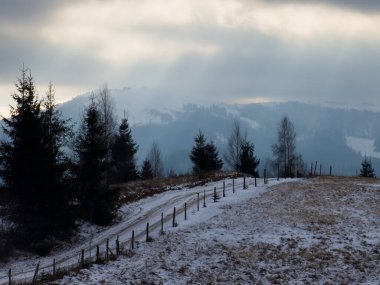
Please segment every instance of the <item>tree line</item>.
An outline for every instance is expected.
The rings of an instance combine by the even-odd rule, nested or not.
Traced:
[[[119,189],[110,185],[134,180],[155,178],[163,176],[163,165],[159,145],[154,142],[140,170],[136,164],[137,145],[133,138],[128,119],[124,117],[118,122],[114,115],[114,107],[106,85],[90,96],[90,101],[84,112],[77,131],[74,132],[72,122],[63,118],[57,107],[54,87],[50,82],[45,97],[39,99],[30,70],[22,67],[20,77],[16,82],[16,92],[11,95],[16,104],[10,108],[10,118],[3,118],[3,129],[5,137],[0,143],[0,175],[2,182],[2,191],[7,199],[7,216],[13,225],[10,234],[14,246],[41,253],[46,253],[53,247],[55,238],[68,238],[75,228],[77,220],[84,220],[100,225],[110,224],[117,215],[119,204]],[[255,154],[254,144],[242,130],[239,122],[235,120],[224,157],[229,169],[257,177],[260,161]],[[286,116],[279,125],[277,143],[273,145],[274,163],[281,171],[281,176],[293,176],[297,170],[302,168],[302,158],[295,150],[295,128]],[[204,133],[200,129],[194,138],[194,145],[188,156],[193,164],[192,172],[201,178],[209,172],[220,171],[224,164],[213,141],[207,141]]]

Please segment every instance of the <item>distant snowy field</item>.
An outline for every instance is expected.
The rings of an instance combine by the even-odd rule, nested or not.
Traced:
[[[350,136],[346,136],[346,142],[347,146],[356,151],[360,152],[361,156],[365,157],[364,156],[376,158],[380,158],[380,152],[376,152],[375,149],[375,139],[362,138]]]
[[[132,252],[127,250],[116,260],[103,265],[96,265],[65,277],[54,284],[254,284],[380,284],[380,185],[371,184],[365,180],[346,178],[326,178],[305,180],[270,181],[271,186],[261,186],[256,188],[251,184],[248,190],[240,190],[234,195],[230,192],[216,204],[208,200],[206,208],[201,208],[199,214],[193,207],[190,212],[188,221],[184,221],[183,214],[179,215],[177,219],[179,226],[173,229],[167,224],[164,235],[159,235],[157,230],[151,234],[155,241],[149,243],[141,242],[139,248]]]

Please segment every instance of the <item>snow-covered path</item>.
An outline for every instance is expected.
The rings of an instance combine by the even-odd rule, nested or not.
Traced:
[[[271,186],[250,187],[246,192],[241,190],[235,195],[230,195],[216,203],[209,203],[207,208],[191,215],[188,221],[179,220],[179,228],[169,228],[164,235],[155,234],[153,243],[141,243],[140,248],[133,251],[126,251],[116,260],[103,265],[96,265],[65,277],[55,283],[63,285],[74,284],[223,284],[365,284],[380,285],[380,212],[378,206],[380,202],[380,185],[374,184],[374,180],[366,180],[347,178],[320,178],[307,180],[289,180],[285,183],[271,182]]]
[[[146,222],[150,223],[150,231],[157,230],[160,225],[161,213],[164,213],[165,227],[169,226],[169,222],[172,217],[173,207],[177,207],[177,221],[181,221],[184,218],[179,216],[183,211],[183,207],[185,202],[187,203],[189,216],[191,211],[195,212],[197,201],[197,193],[200,193],[200,198],[203,199],[203,193],[206,192],[207,204],[211,202],[215,186],[219,195],[222,195],[223,180],[198,187],[165,192],[129,205],[123,207],[121,210],[125,212],[122,216],[121,222],[103,231],[93,234],[86,239],[70,248],[43,258],[34,257],[23,260],[13,260],[0,269],[0,284],[8,284],[8,269],[12,267],[12,280],[15,282],[25,280],[30,281],[33,277],[35,269],[37,263],[39,263],[39,274],[52,273],[52,260],[55,259],[57,270],[77,265],[80,258],[81,251],[85,250],[85,258],[94,257],[96,253],[96,245],[104,248],[108,238],[110,245],[113,245],[118,237],[122,246],[129,247],[132,230],[135,231],[137,240],[143,236],[146,226]],[[240,196],[238,193],[242,191],[243,185],[243,178],[235,179],[234,184],[236,191],[235,199]],[[224,180],[226,188],[226,195],[231,197],[232,191],[232,179]],[[251,188],[254,183],[254,179],[247,179],[247,184]],[[197,216],[202,219],[208,218],[200,212]],[[262,179],[258,179],[258,184],[263,184]],[[200,208],[203,205],[201,200]],[[187,223],[192,223],[190,219]],[[257,190],[262,188],[264,187],[258,187]]]

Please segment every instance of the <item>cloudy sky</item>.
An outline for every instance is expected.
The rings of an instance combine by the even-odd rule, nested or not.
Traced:
[[[56,86],[58,100],[63,101],[80,94],[97,88],[106,82],[110,88],[145,88],[170,92],[179,98],[206,98],[214,102],[234,102],[238,103],[295,100],[325,104],[369,106],[380,109],[380,1],[374,0],[219,0],[103,0],[1,0],[0,8],[0,112],[11,103],[10,94],[14,92],[14,84],[23,63],[31,69],[40,94],[44,94],[49,80]]]

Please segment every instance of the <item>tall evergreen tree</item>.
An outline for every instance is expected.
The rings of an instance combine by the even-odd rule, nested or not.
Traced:
[[[77,156],[77,164],[76,173],[79,190],[78,197],[84,213],[84,217],[97,224],[109,224],[116,215],[118,196],[114,188],[109,188],[106,176],[109,168],[108,159],[108,146],[107,137],[104,125],[102,121],[99,109],[93,98],[91,98],[91,102],[86,111],[78,134],[76,140],[74,149]]]
[[[257,168],[260,162],[261,161],[255,157],[254,152],[254,144],[246,140],[246,141],[242,142],[241,147],[240,146],[241,150],[239,157],[238,166],[238,171],[242,172],[243,173],[249,174],[255,177],[259,177],[258,176]]]
[[[111,144],[112,162],[113,166],[112,177],[111,181],[117,183],[134,180],[138,178],[138,173],[135,160],[135,155],[138,149],[138,147],[134,141],[132,136],[130,126],[129,128],[128,120],[124,118],[121,122],[119,129],[118,134],[115,135],[113,140]]]
[[[371,160],[366,157],[365,157],[361,164],[362,167],[360,171],[360,176],[363,177],[368,177],[373,178],[375,177],[374,168],[373,169]]]
[[[61,113],[57,110],[57,106],[55,102],[55,91],[52,84],[50,83],[45,97],[42,103],[43,143],[45,153],[44,151],[43,163],[39,166],[45,168],[43,173],[46,173],[44,182],[45,188],[45,195],[49,202],[49,216],[53,223],[55,229],[61,229],[65,230],[72,225],[73,221],[67,210],[68,206],[68,194],[65,173],[67,169],[67,158],[63,151],[63,148],[67,142],[72,133],[69,125],[69,121],[62,119]]]
[[[42,241],[46,235],[53,233],[61,221],[58,214],[64,201],[60,184],[63,173],[58,164],[61,154],[60,148],[62,140],[68,130],[64,123],[58,118],[55,107],[52,86],[42,109],[41,102],[38,98],[35,89],[33,79],[28,69],[22,68],[21,75],[16,84],[17,92],[11,96],[16,102],[16,106],[11,108],[11,118],[3,118],[5,125],[3,129],[8,139],[0,143],[0,160],[1,166],[0,175],[15,204],[13,217],[19,233],[24,239],[19,241],[20,245],[25,244],[31,248],[36,241]]]
[[[195,143],[189,156],[193,163],[193,172],[201,177],[204,173],[213,171],[217,171],[221,169],[223,165],[222,160],[217,156],[219,155],[216,147],[213,142],[207,143],[206,142],[203,132],[200,130],[198,134],[194,139]]]

